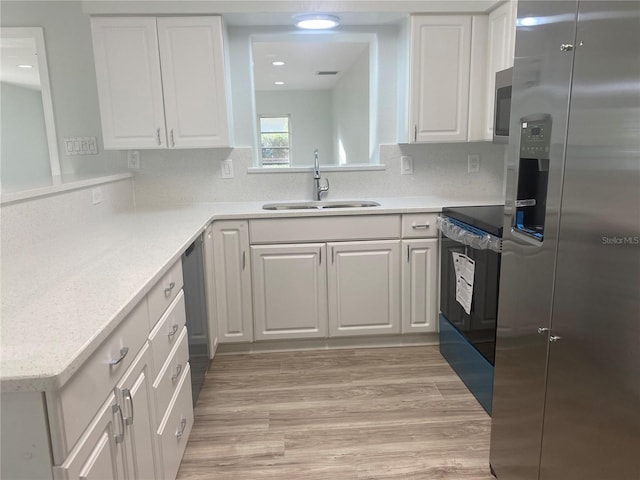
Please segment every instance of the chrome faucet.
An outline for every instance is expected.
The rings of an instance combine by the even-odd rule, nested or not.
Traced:
[[[328,192],[329,188],[329,181],[330,180],[326,179],[326,185],[321,187],[320,182],[321,177],[320,173],[318,154],[318,149],[315,149],[314,154],[315,159],[314,164],[314,186],[315,186],[314,190],[315,200],[320,202],[322,194]]]

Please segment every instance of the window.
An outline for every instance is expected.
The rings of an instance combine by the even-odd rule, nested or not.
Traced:
[[[283,166],[289,166],[290,162],[290,119],[289,115],[259,115],[260,129],[261,162],[262,166],[272,166],[276,167]]]

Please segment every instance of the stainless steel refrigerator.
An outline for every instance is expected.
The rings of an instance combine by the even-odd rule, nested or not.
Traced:
[[[507,187],[497,333],[490,462],[498,480],[640,480],[640,3],[636,1],[583,1],[519,1],[507,166]]]

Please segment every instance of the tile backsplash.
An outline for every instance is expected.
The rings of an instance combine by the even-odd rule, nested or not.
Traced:
[[[380,162],[387,168],[380,170],[334,172],[321,170],[323,179],[328,177],[331,186],[327,199],[402,196],[439,195],[462,200],[479,200],[502,198],[504,171],[504,146],[485,142],[451,144],[393,144],[380,146]],[[142,151],[141,168],[135,178],[135,196],[137,205],[155,205],[184,204],[193,202],[307,200],[312,199],[312,172],[249,173],[247,169],[253,166],[252,152],[250,148],[169,151]],[[400,175],[400,158],[403,154],[413,157],[413,175]],[[468,154],[479,154],[481,159],[479,173],[467,173],[467,158]],[[229,158],[233,160],[234,179],[223,179],[221,175],[221,162]]]

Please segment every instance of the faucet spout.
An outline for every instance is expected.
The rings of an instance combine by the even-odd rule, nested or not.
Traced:
[[[329,188],[329,182],[326,178],[326,185],[321,187],[320,183],[321,177],[320,173],[318,153],[318,149],[314,149],[314,177],[313,175],[314,182],[314,197],[316,201],[320,201],[322,194],[328,192]]]

